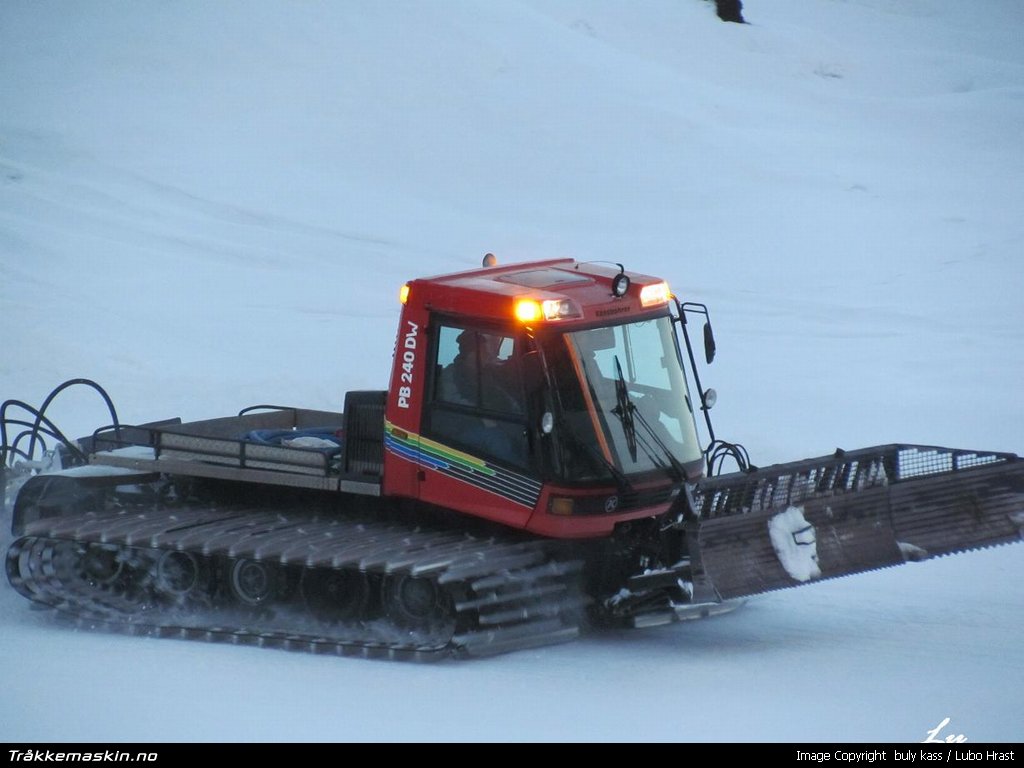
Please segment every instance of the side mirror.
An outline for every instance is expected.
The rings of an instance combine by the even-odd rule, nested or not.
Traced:
[[[714,406],[717,401],[717,394],[716,390],[712,388],[708,388],[702,395],[703,406],[705,410],[709,410]]]
[[[549,411],[545,411],[542,416],[541,423],[541,430],[543,434],[548,435],[553,431],[554,423],[553,414]]]
[[[705,322],[703,327],[704,345],[706,362],[709,364],[713,363],[716,351],[716,344],[710,322]]]

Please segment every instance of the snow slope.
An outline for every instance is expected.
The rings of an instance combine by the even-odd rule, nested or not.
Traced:
[[[632,269],[668,277],[678,294],[711,306],[720,353],[704,382],[719,389],[716,431],[744,443],[760,465],[896,440],[1018,452],[1024,449],[1024,278],[1018,262],[1024,243],[1024,62],[1017,0],[747,0],[748,25],[721,24],[700,0],[654,0],[633,4],[565,0],[285,3],[40,2],[6,0],[0,7],[0,397],[39,402],[60,380],[87,375],[108,387],[124,421],[222,416],[257,401],[339,409],[344,390],[385,386],[397,315],[397,288],[408,278],[476,265],[487,250],[507,262],[560,255],[625,262]],[[783,740],[918,741],[943,719],[974,742],[1024,738],[1024,568],[1019,547],[1007,547],[764,596],[730,616],[662,629],[616,633],[478,662],[421,667],[69,632],[0,585],[0,740]],[[99,401],[71,393],[54,405],[53,418],[75,435],[107,422]]]

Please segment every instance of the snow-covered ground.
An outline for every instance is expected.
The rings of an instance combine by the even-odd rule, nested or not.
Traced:
[[[759,465],[892,441],[1020,452],[1024,447],[1024,144],[1024,9],[1015,0],[746,0],[747,25],[722,24],[701,0],[652,0],[630,4],[576,0],[469,0],[312,3],[4,0],[0,9],[0,395],[37,403],[63,379],[88,375],[109,389],[125,422],[226,415],[257,401],[339,409],[345,390],[385,386],[395,333],[398,287],[408,278],[474,266],[490,250],[506,262],[561,255],[612,261],[668,278],[678,294],[711,305],[720,354],[704,381],[719,390],[716,431],[746,444]],[[1024,548],[1006,547],[764,596],[729,616],[660,629],[614,633],[481,661],[427,666],[335,659],[257,649],[93,634],[62,629],[0,584],[0,740],[426,740],[919,741],[941,721],[973,742],[1024,738]],[[97,397],[69,392],[50,412],[73,435],[107,422]]]

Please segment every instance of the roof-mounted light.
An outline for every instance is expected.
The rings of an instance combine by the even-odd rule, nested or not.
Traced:
[[[400,296],[399,296],[401,304],[406,304],[408,300],[410,292],[410,288],[409,284],[404,284],[400,290]]]
[[[515,317],[521,322],[526,323],[536,322],[542,319],[549,321],[581,317],[582,313],[577,305],[569,299],[550,299],[539,301],[532,299],[520,299],[515,303],[514,310]]]
[[[575,303],[567,299],[560,299],[556,300],[546,300],[542,302],[542,308],[544,316],[546,320],[553,320],[580,317],[581,313],[579,309]]]
[[[653,284],[647,285],[642,288],[640,294],[640,299],[642,307],[650,307],[668,303],[671,297],[671,293],[668,285],[665,281]]]
[[[521,322],[526,323],[535,322],[543,317],[543,312],[540,302],[532,299],[520,299],[515,303],[514,312],[516,318]]]

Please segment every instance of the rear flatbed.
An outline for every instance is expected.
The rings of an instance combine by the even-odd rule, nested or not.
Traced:
[[[259,406],[234,416],[185,423],[175,420],[99,432],[91,438],[90,463],[141,471],[379,496],[382,468],[383,400],[380,396],[380,430],[376,426],[375,397],[352,404],[353,418],[347,420],[346,413],[286,407]]]

